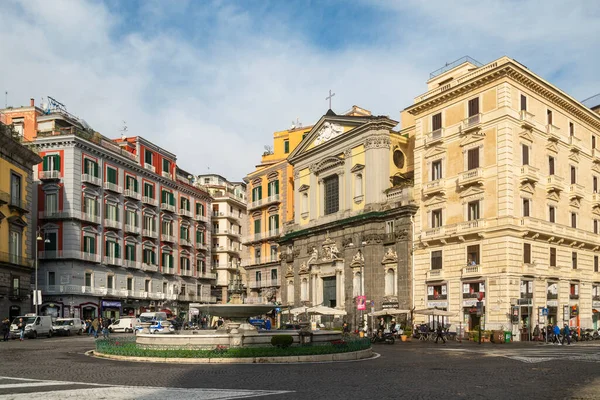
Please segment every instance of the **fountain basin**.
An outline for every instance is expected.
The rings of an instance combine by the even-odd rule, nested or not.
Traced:
[[[264,315],[278,306],[271,304],[205,304],[191,303],[189,308],[196,308],[202,313],[225,318],[247,318],[259,315]]]

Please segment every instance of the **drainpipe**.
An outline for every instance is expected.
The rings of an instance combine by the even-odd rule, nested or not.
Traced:
[[[415,238],[414,223],[414,219],[412,214],[410,215],[411,229],[411,234],[412,238],[411,243],[411,278],[412,283],[411,294],[411,328],[414,323],[413,318],[412,310],[414,310],[415,306],[415,280],[414,257],[414,247],[415,249],[414,242]]]

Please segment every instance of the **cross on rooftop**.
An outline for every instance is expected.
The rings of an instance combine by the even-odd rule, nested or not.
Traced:
[[[332,106],[331,102],[332,104],[332,97],[336,94],[331,92],[333,91],[329,90],[329,96],[325,98],[327,99],[325,100],[329,100],[329,108],[330,110]]]

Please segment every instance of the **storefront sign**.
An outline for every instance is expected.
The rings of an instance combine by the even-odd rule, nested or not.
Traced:
[[[593,301],[592,303],[592,307],[600,307],[600,301]]]
[[[120,308],[121,306],[121,302],[117,301],[102,301],[101,303],[102,307],[107,308]]]
[[[446,301],[431,301],[426,303],[428,308],[432,308],[436,307],[441,308],[448,307],[448,302]]]
[[[382,303],[382,308],[385,309],[395,308],[399,308],[399,303],[397,302],[384,302],[386,303]]]
[[[464,300],[463,301],[463,307],[476,307],[477,305],[478,300],[476,299],[466,299]],[[485,306],[485,298],[483,301],[482,299],[482,302]]]
[[[564,321],[568,321],[570,318],[570,307],[568,305],[564,305],[563,308],[563,319]]]
[[[522,306],[525,305],[531,305],[532,303],[532,299],[527,298],[517,299],[517,304]]]
[[[556,300],[547,300],[547,306],[550,307],[558,307],[558,301]]]

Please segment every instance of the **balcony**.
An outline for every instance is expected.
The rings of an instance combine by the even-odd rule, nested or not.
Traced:
[[[172,275],[175,273],[175,268],[173,267],[167,267],[163,266],[161,271],[163,274],[167,274]]]
[[[444,273],[443,269],[433,269],[426,272],[426,280],[429,281],[443,280],[444,278]]]
[[[582,185],[575,183],[576,184],[571,184],[569,188],[569,198],[583,198],[585,193],[585,187]]]
[[[600,163],[600,150],[595,148],[593,149],[592,150],[592,159],[594,163]]]
[[[235,213],[223,211],[213,211],[212,215],[217,218],[221,218],[223,217],[234,220],[238,220],[240,216],[239,214],[236,215]]]
[[[38,214],[38,218],[41,219],[49,220],[66,219],[74,217],[71,211],[63,211],[54,210],[50,211],[40,211]]]
[[[208,246],[204,243],[196,242],[195,248],[199,250],[207,251],[208,250]]]
[[[277,279],[272,279],[257,281],[253,281],[249,282],[249,287],[254,289],[257,288],[261,288],[276,287],[280,286],[280,279],[276,278]]]
[[[182,216],[190,218],[193,218],[193,213],[189,210],[180,208],[179,211],[179,215]]]
[[[535,127],[534,114],[531,113],[525,110],[521,110],[520,114],[521,126],[526,129],[532,129]]]
[[[103,186],[105,190],[108,190],[117,193],[123,193],[123,188],[114,183],[108,182],[104,182],[104,184]]]
[[[557,127],[549,123],[546,127],[546,131],[548,135],[548,139],[555,141],[558,141],[560,138],[560,128]]]
[[[529,182],[534,183],[538,181],[539,179],[538,172],[539,174],[539,169],[529,165],[523,165],[520,170],[520,182],[522,183]]]
[[[99,287],[85,286],[81,286],[81,293],[94,295],[103,296],[107,294],[107,289],[105,288]]]
[[[273,204],[276,203],[280,202],[280,196],[279,194],[275,194],[266,198],[263,203],[263,205]]]
[[[107,265],[117,266],[121,266],[123,265],[123,261],[122,258],[113,256],[104,256],[103,261],[104,264]]]
[[[444,139],[444,128],[441,128],[426,134],[424,139],[425,143],[425,146],[430,146],[437,143],[442,143]]]
[[[101,256],[98,254],[91,253],[85,252],[81,252],[81,258],[82,260],[91,262],[100,263],[101,261]]]
[[[161,292],[149,292],[147,297],[153,300],[164,300],[165,298],[165,294]]]
[[[568,244],[583,243],[589,243],[590,245],[597,246],[599,242],[598,235],[586,230],[575,228],[530,217],[523,217],[515,225],[520,225],[532,231],[538,232],[547,236],[552,237],[556,240],[562,239],[566,240]],[[578,273],[578,270],[572,270],[573,274]]]
[[[570,294],[569,297],[569,299],[573,300],[577,300],[579,299],[579,295],[577,294]]]
[[[156,172],[156,170],[154,166],[152,164],[144,163],[144,168],[154,173]]]
[[[130,260],[125,259],[124,261],[123,259],[123,267],[127,268],[136,269],[142,269],[142,265],[140,261]]]
[[[208,223],[210,222],[210,218],[206,216],[198,214],[197,213],[195,217],[196,221],[198,221]]]
[[[90,174],[82,174],[81,176],[81,180],[82,182],[91,184],[97,186],[102,186],[102,182],[101,179]]]
[[[192,242],[188,239],[182,238],[179,239],[179,244],[182,246],[191,247],[193,246]]]
[[[430,301],[443,300],[447,300],[448,298],[447,294],[436,294],[432,295],[428,295],[427,299]]]
[[[593,193],[592,196],[592,207],[600,207],[600,194],[598,193]]]
[[[8,204],[9,209],[13,211],[17,211],[20,213],[29,213],[30,211],[31,205],[27,203],[27,201],[23,199],[17,198],[11,196],[9,201]]]
[[[0,190],[0,205],[7,204],[10,200],[10,194],[6,192]]]
[[[39,174],[39,179],[43,181],[56,180],[60,179],[60,171],[50,170],[52,171],[40,171]]]
[[[204,294],[200,295],[197,295],[196,297],[196,301],[202,303],[216,303],[216,296],[212,296]]]
[[[158,200],[148,196],[143,196],[142,198],[142,202],[151,206],[157,207],[158,205]]]
[[[554,300],[558,299],[558,294],[552,293],[547,293],[547,299],[550,300]]]
[[[274,229],[266,232],[265,237],[266,238],[271,238],[280,236],[281,231],[279,230],[281,229]]]
[[[166,171],[162,171],[161,174],[161,176],[165,178],[172,179],[172,174],[170,172]]]
[[[274,256],[270,256],[258,258],[253,258],[246,260],[242,261],[241,266],[254,266],[273,263],[278,263],[280,262],[279,257],[278,255],[272,255]]]
[[[82,220],[96,224],[100,224],[101,219],[100,216],[92,214],[86,213],[87,212],[82,212],[81,214],[81,218]]]
[[[105,228],[122,229],[122,223],[119,221],[111,219],[104,219],[104,223],[103,225]]]
[[[559,192],[564,190],[563,178],[559,176],[555,175],[550,175],[547,179],[547,183],[546,188],[547,192],[550,192],[555,191]]]
[[[190,277],[193,276],[192,270],[190,269],[184,269],[181,271],[181,275],[184,276]]]
[[[461,173],[458,179],[458,183],[461,188],[471,185],[475,185],[475,184],[479,185],[483,184],[484,180],[483,173],[483,168],[476,168]]]
[[[255,233],[255,234],[244,237],[242,242],[245,244],[259,241],[266,238],[265,237],[264,234],[260,233]]]
[[[175,236],[170,235],[166,234],[161,234],[161,241],[166,242],[176,243],[176,239]]]
[[[200,279],[216,280],[216,274],[212,273],[203,272],[201,271],[197,271],[196,277]]]
[[[214,246],[213,249],[213,251],[218,253],[225,252],[234,253],[238,253],[241,251],[240,249],[233,246]]]
[[[158,232],[154,230],[147,229],[143,229],[142,231],[142,235],[145,237],[154,238],[154,239],[158,238]]]
[[[144,271],[157,272],[158,270],[158,265],[152,264],[142,263],[142,268]]]
[[[33,260],[28,257],[23,257],[19,255],[4,252],[0,252],[0,263],[8,263],[25,267],[33,267]]]
[[[571,152],[572,151],[578,152],[581,151],[581,140],[578,138],[574,136],[569,136],[569,141],[568,141],[570,148]]]
[[[439,179],[425,183],[424,187],[423,188],[423,195],[426,196],[430,196],[436,194],[444,194],[445,192],[445,180],[443,179]]]
[[[175,206],[168,203],[161,203],[160,209],[171,212],[176,212]]]
[[[125,189],[124,194],[124,196],[130,198],[138,200],[141,200],[141,193],[139,193],[131,189]]]
[[[423,231],[421,236],[421,240],[433,240],[438,239],[441,237],[448,237],[473,233],[486,226],[486,220],[482,219],[477,219],[449,225],[434,228]]]
[[[254,201],[248,204],[248,210],[250,210],[258,208],[262,206],[263,204],[263,199],[259,199],[259,200]]]
[[[100,262],[100,256],[95,254],[72,250],[48,250],[44,251],[38,251],[38,258],[41,260],[66,259],[79,259],[96,262]]]
[[[240,237],[240,234],[235,232],[231,230],[223,229],[219,229],[221,230],[213,230],[213,234],[216,235],[224,235],[233,237],[238,238]]]
[[[137,235],[141,233],[141,228],[137,226],[126,224],[125,225],[125,232],[131,233]]]
[[[482,119],[482,114],[478,114],[471,116],[463,120],[461,124],[461,133],[465,134],[477,131],[481,129]]]
[[[477,277],[481,276],[482,272],[482,266],[480,265],[468,265],[462,268],[462,277],[465,278]]]

